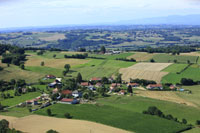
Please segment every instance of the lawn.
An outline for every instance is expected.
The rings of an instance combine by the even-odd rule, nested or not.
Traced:
[[[172,84],[180,83],[181,79],[184,78],[189,78],[195,80],[193,81],[198,81],[200,78],[200,69],[197,67],[193,67],[197,65],[192,65],[194,66],[191,66],[183,72],[180,74],[173,73],[169,73],[169,74],[163,77],[162,82],[163,83],[174,83]]]
[[[196,63],[197,57],[198,56],[176,56],[178,55],[174,56],[176,55],[162,54],[155,54],[157,55],[153,56],[153,58],[156,62],[167,63],[173,63],[175,59],[176,61],[177,59],[177,63],[187,63],[189,59],[190,63]]]
[[[47,115],[46,111],[47,109],[51,109],[52,113],[56,116],[54,117],[64,118],[64,114],[67,112],[71,114],[73,117],[73,119],[78,119],[91,121],[119,128],[130,131],[144,133],[149,132],[147,133],[153,132],[151,133],[161,132],[163,133],[176,132],[187,127],[187,126],[171,121],[154,116],[146,115],[132,111],[105,105],[94,105],[90,104],[76,105],[56,104],[41,110],[36,111],[36,114],[45,115]]]
[[[39,96],[40,96],[40,93],[38,92],[29,92],[31,93],[24,94],[20,96],[16,96],[13,98],[6,99],[1,101],[1,104],[5,106],[13,106],[26,101],[26,100],[30,100]]]
[[[131,66],[135,64],[135,62],[129,62],[113,60],[103,60],[97,59],[93,59],[88,62],[88,63],[81,65],[80,65],[73,67],[72,68],[73,71],[72,76],[76,76],[79,71],[83,77],[83,79],[89,79],[93,77],[102,77],[104,76],[109,77],[118,72],[120,68],[125,68]]]

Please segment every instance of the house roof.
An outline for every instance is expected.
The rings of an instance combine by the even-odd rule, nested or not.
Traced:
[[[111,87],[118,87],[122,85],[119,83],[113,83],[112,82]]]
[[[46,75],[47,78],[55,78],[55,76],[53,75]]]
[[[63,89],[62,94],[67,95],[68,94],[72,94],[72,91],[68,90],[64,90]]]
[[[101,81],[103,79],[101,78],[94,77],[90,79],[92,80],[90,81]]]
[[[147,87],[153,88],[158,87],[162,87],[162,84],[149,84]]]
[[[101,83],[97,83],[96,86],[101,86],[102,84]]]
[[[81,86],[89,86],[89,83],[87,82],[83,82],[82,81]]]
[[[64,98],[60,101],[63,102],[72,102],[74,100],[72,99]]]
[[[140,84],[136,83],[128,83],[128,85],[134,86],[138,86]]]

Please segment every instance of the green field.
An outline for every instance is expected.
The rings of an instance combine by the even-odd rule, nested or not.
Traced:
[[[89,57],[96,57],[103,58],[107,59],[114,60],[117,58],[126,58],[134,54],[135,53],[121,53],[121,54],[107,55],[101,55],[93,54],[89,54]]]
[[[190,62],[191,63],[196,63],[197,57],[198,56],[176,56],[178,55],[174,56],[176,55],[162,54],[158,54],[153,57],[153,58],[156,62],[165,63],[174,63],[174,60],[177,60],[177,63],[187,63],[188,59]]]
[[[195,124],[196,120],[200,119],[200,117],[199,112],[200,114],[199,108],[191,107],[186,105],[180,104],[175,103],[166,101],[158,100],[136,96],[129,97],[123,96],[111,96],[113,97],[103,98],[98,100],[97,102],[103,105],[106,105],[122,109],[130,111],[132,111],[140,113],[145,110],[150,106],[155,106],[157,107],[166,114],[170,114],[177,118],[181,121],[184,117],[190,124]]]
[[[27,65],[26,70],[29,71],[37,73],[44,74],[42,75],[52,74],[56,76],[62,76],[62,73],[63,69],[58,69],[49,67],[41,66],[28,66]]]
[[[91,105],[87,104],[79,105],[55,104],[55,105],[49,107],[38,111],[35,112],[38,114],[43,115],[47,115],[46,110],[49,108],[51,109],[53,114],[57,117],[63,118],[64,117],[64,113],[68,112],[69,113],[73,116],[73,119],[78,119],[91,121],[104,124],[130,131],[143,133],[150,132],[154,133],[158,132],[167,133],[172,132],[176,132],[187,127],[187,126],[171,121],[167,120],[154,116],[144,115],[140,113],[119,108],[109,106],[105,105]]]
[[[194,67],[192,66],[190,67],[180,74],[173,73],[169,73],[169,74],[163,77],[162,82],[163,83],[174,83],[172,84],[180,83],[181,79],[184,78],[189,78],[195,80],[193,81],[198,81],[200,78],[200,71],[198,67]]]
[[[179,72],[188,66],[188,64],[173,64],[169,66],[162,71],[166,72],[173,73]]]
[[[121,68],[125,68],[131,66],[135,64],[135,62],[129,62],[113,60],[104,60],[96,59],[92,59],[92,60],[85,64],[80,65],[73,67],[72,68],[73,71],[76,71],[72,73],[72,76],[76,76],[79,71],[83,77],[83,79],[89,79],[93,77],[101,77],[105,76],[109,77],[116,73],[118,73],[118,70]]]
[[[13,106],[18,104],[22,102],[25,102],[26,100],[30,100],[39,96],[40,96],[40,93],[38,92],[32,92],[30,93],[24,94],[20,96],[16,96],[13,98],[11,98],[0,101],[2,105],[7,106]]]
[[[193,86],[183,86],[182,88],[189,90],[193,91],[192,92],[192,94],[185,93],[181,92],[176,92],[178,96],[182,98],[187,100],[188,101],[193,103],[200,108],[200,97],[199,99],[200,93],[200,85],[197,85]]]

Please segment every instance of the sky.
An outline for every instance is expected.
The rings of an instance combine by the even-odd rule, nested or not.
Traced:
[[[200,14],[200,0],[0,0],[0,28],[18,27],[39,26],[62,25],[69,25],[92,24],[99,24],[112,22],[116,22],[124,20],[128,20],[144,18],[157,17],[173,15],[179,15]]]

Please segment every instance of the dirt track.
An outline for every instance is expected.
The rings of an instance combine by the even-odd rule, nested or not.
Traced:
[[[10,123],[10,128],[14,128],[21,131],[29,133],[44,133],[50,129],[52,129],[57,131],[60,133],[128,133],[128,131],[126,131],[108,126],[92,122],[79,120],[64,119],[58,118],[49,117],[36,115],[33,115],[25,117],[21,118],[18,118],[6,116],[0,116],[0,119],[7,119]]]

